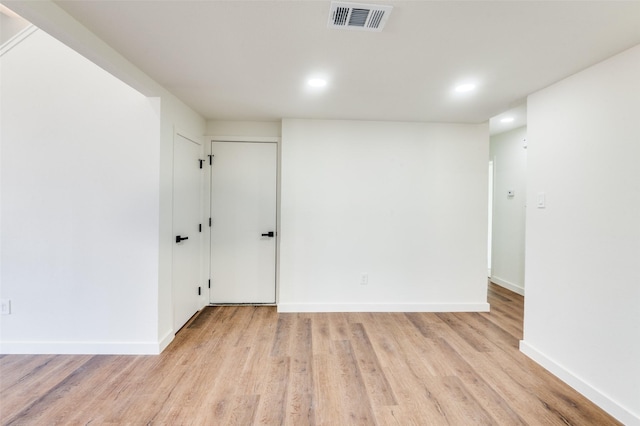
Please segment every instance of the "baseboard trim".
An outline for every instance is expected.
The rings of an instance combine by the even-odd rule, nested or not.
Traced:
[[[523,296],[525,295],[525,290],[523,286],[515,284],[496,276],[490,276],[490,281],[498,285],[516,293]]]
[[[0,343],[0,354],[49,354],[72,355],[156,355],[160,353],[160,348],[164,342],[74,342],[20,341],[4,341]]]
[[[287,313],[339,312],[489,312],[490,308],[488,303],[470,303],[448,304],[394,304],[360,303],[356,304],[340,303],[278,303],[278,312]]]
[[[175,334],[171,328],[160,341],[158,344],[158,354],[164,351],[174,339],[175,338]]]
[[[640,416],[633,413],[570,371],[523,340],[520,343],[520,351],[563,381],[622,423],[628,425],[640,425]]]

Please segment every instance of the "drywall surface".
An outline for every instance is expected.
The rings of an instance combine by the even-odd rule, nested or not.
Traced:
[[[158,237],[159,245],[158,258],[157,285],[150,297],[157,309],[155,316],[158,347],[160,351],[169,344],[175,332],[173,327],[172,276],[172,222],[173,218],[172,210],[173,144],[174,134],[179,131],[196,138],[205,133],[206,121],[191,109],[70,16],[52,1],[41,2],[12,2],[11,7],[31,22],[56,38],[131,87],[148,97],[149,102],[161,105],[159,129],[160,134],[154,143],[159,144],[159,209],[156,213],[154,220],[158,220],[159,230]],[[158,161],[152,157],[148,157],[146,161]],[[206,297],[201,297],[202,304],[206,303]]]
[[[486,310],[487,165],[489,138],[488,125],[466,125],[285,119],[283,123],[281,150],[281,207],[279,309],[283,311],[425,311]]]
[[[528,203],[526,235],[526,288],[523,351],[562,378],[626,424],[640,424],[640,270],[639,266],[640,252],[640,121],[637,116],[640,109],[640,45],[530,96],[528,100]],[[536,208],[540,193],[545,195],[545,208]]]
[[[1,335],[3,353],[157,353],[157,310],[159,202],[160,108],[158,100],[148,99],[39,29],[2,56],[2,193],[2,265],[1,298],[11,299],[12,314],[2,316]]]
[[[20,32],[29,26],[29,22],[17,15],[9,15],[4,13],[0,11],[0,45],[2,45],[13,37]]]
[[[206,134],[211,136],[254,137],[281,137],[281,122],[243,121],[208,121],[207,123]]]
[[[490,157],[493,162],[494,178],[492,236],[491,280],[495,283],[518,293],[524,296],[524,282],[525,260],[524,254],[525,244],[526,169],[527,153],[523,142],[526,138],[526,126],[495,135],[490,137]]]

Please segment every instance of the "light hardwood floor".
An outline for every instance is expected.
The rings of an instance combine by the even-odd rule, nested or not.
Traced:
[[[4,424],[48,425],[55,424],[157,424],[248,425],[252,424],[393,425],[466,425],[489,424],[516,425],[618,425],[615,420],[519,352],[518,343],[522,336],[523,298],[494,285],[489,286],[490,313],[374,313],[278,314],[273,307],[207,307],[190,322],[160,356],[118,356],[6,355],[0,357],[0,421]]]

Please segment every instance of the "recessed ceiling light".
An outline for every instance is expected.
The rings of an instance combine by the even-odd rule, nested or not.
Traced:
[[[510,123],[514,121],[514,118],[512,117],[505,117],[500,120],[501,123]]]
[[[472,83],[464,83],[466,84],[462,84],[455,87],[455,92],[461,93],[470,92],[476,89],[476,85]]]
[[[327,84],[327,80],[320,78],[312,78],[307,81],[308,85],[315,88],[321,88],[326,86]]]

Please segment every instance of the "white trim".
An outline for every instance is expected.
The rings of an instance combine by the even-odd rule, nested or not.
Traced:
[[[493,226],[493,209],[495,178],[494,165],[494,161],[490,159],[488,166],[488,229],[487,248],[488,254],[487,258],[488,270],[488,277],[491,277],[492,259],[492,248]]]
[[[205,136],[212,142],[255,142],[278,143],[281,141],[281,137],[266,136],[262,137],[258,136],[246,137],[248,136]]]
[[[500,278],[496,276],[490,276],[490,281],[493,283],[505,288],[518,294],[522,296],[525,296],[525,290],[523,286],[512,283],[506,280]]]
[[[278,306],[278,312],[288,313],[309,312],[489,312],[490,308],[488,303],[464,303],[454,304],[442,303],[412,304],[356,303],[280,303]]]
[[[520,351],[590,400],[612,416],[624,424],[629,425],[640,425],[640,415],[636,414],[619,404],[611,398],[582,379],[523,340],[520,340]]]
[[[0,354],[50,354],[73,355],[87,354],[92,355],[158,355],[161,351],[161,344],[165,342],[66,342],[62,341],[58,342],[48,341],[4,341],[0,343]]]
[[[27,38],[32,34],[38,30],[38,26],[30,25],[20,31],[15,35],[3,44],[0,48],[0,58]]]
[[[175,338],[175,334],[172,329],[167,332],[163,338],[161,338],[158,344],[158,353],[160,353],[164,351],[174,339]]]

